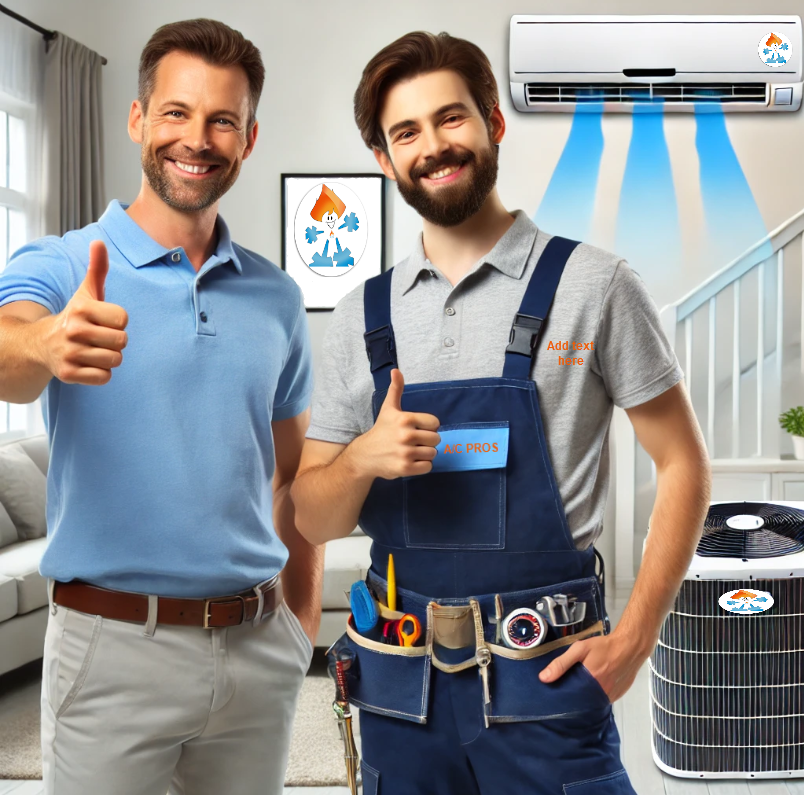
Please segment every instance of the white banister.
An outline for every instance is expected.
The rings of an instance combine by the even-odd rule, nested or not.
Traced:
[[[736,258],[674,304],[676,308],[678,321],[683,320],[697,309],[707,303],[709,299],[743,276],[774,253],[804,233],[804,208],[800,212],[768,234],[744,253]],[[772,246],[772,251],[766,251],[768,242]]]
[[[740,405],[741,391],[740,368],[741,345],[740,339],[741,283],[738,279],[733,286],[733,347],[732,370],[732,458],[738,458],[740,454]]]
[[[711,457],[715,457],[715,366],[716,344],[716,297],[712,296],[709,301],[709,340],[708,363],[707,392],[707,446]]]
[[[685,365],[684,369],[685,373],[688,392],[692,395],[692,384],[693,380],[692,375],[692,343],[693,339],[692,330],[692,317],[688,316],[684,322],[685,334]]]
[[[763,261],[757,267],[758,278],[757,305],[758,316],[757,321],[757,360],[756,364],[757,424],[757,456],[761,457],[763,453],[763,439],[764,381],[764,318],[765,270]]]
[[[634,555],[633,546],[635,523],[634,513],[635,497],[636,441],[633,427],[625,411],[615,406],[612,419],[615,453],[615,476],[616,480],[615,495],[615,587],[618,592],[630,591],[634,583]]]
[[[776,427],[776,419],[782,411],[782,398],[784,347],[783,333],[784,325],[784,249],[779,249],[776,255],[776,278],[777,282],[776,301],[776,328],[775,351],[775,365],[774,380],[776,388],[773,410],[774,427]],[[769,442],[766,453],[767,457],[780,458],[780,442],[778,433],[773,433]]]

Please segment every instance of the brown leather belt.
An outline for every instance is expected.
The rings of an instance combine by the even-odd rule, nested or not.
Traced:
[[[205,599],[189,599],[157,597],[157,624],[165,624],[203,627],[209,629],[234,626],[254,620],[262,600],[261,619],[274,611],[282,601],[282,589],[278,575],[252,589],[235,595]],[[103,589],[78,580],[67,582],[54,583],[53,600],[55,604],[84,613],[117,620],[146,623],[149,613],[149,599],[147,595]]]

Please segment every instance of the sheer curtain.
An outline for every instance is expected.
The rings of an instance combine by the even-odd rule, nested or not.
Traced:
[[[97,220],[105,208],[103,167],[102,90],[102,57],[90,49],[60,33],[46,46],[43,35],[0,13],[0,273],[4,269],[11,254],[23,244],[44,234],[62,235]],[[0,403],[0,441],[45,431],[39,401],[26,406]]]
[[[43,100],[45,65],[45,41],[41,35],[10,18],[0,14],[0,272],[4,269],[10,255],[23,244],[43,234],[43,175],[42,168],[43,124]],[[43,425],[38,403],[27,406],[0,403],[0,439],[27,435],[43,430]]]

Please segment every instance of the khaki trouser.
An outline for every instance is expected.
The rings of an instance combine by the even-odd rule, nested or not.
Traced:
[[[285,602],[256,629],[249,624],[219,629],[157,625],[151,636],[144,625],[91,616],[58,606],[49,618],[45,642],[42,697],[42,737],[44,793],[52,795],[166,795],[230,795],[273,795],[282,791],[297,698],[312,655],[312,645]]]

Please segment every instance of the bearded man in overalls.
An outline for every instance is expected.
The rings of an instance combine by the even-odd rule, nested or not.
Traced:
[[[657,309],[640,280],[618,256],[538,230],[523,211],[507,212],[496,191],[498,146],[506,130],[489,61],[475,45],[453,37],[419,32],[404,36],[377,54],[366,67],[355,96],[355,121],[385,174],[424,221],[410,257],[347,295],[335,308],[325,340],[309,431],[292,493],[299,531],[314,544],[345,536],[358,524],[373,541],[367,585],[381,617],[373,631],[361,634],[351,618],[343,642],[353,658],[347,677],[351,702],[361,710],[364,795],[524,795],[629,795],[635,792],[622,765],[611,703],[625,694],[653,647],[695,549],[709,501],[709,462],[674,353],[661,328]],[[631,598],[616,629],[610,633],[603,594],[602,559],[592,545],[602,528],[609,477],[607,434],[614,404],[624,408],[658,472],[658,492],[644,557]],[[394,645],[392,627],[405,613],[419,619],[423,633],[413,646]],[[387,581],[389,555],[393,555],[397,587]]]

